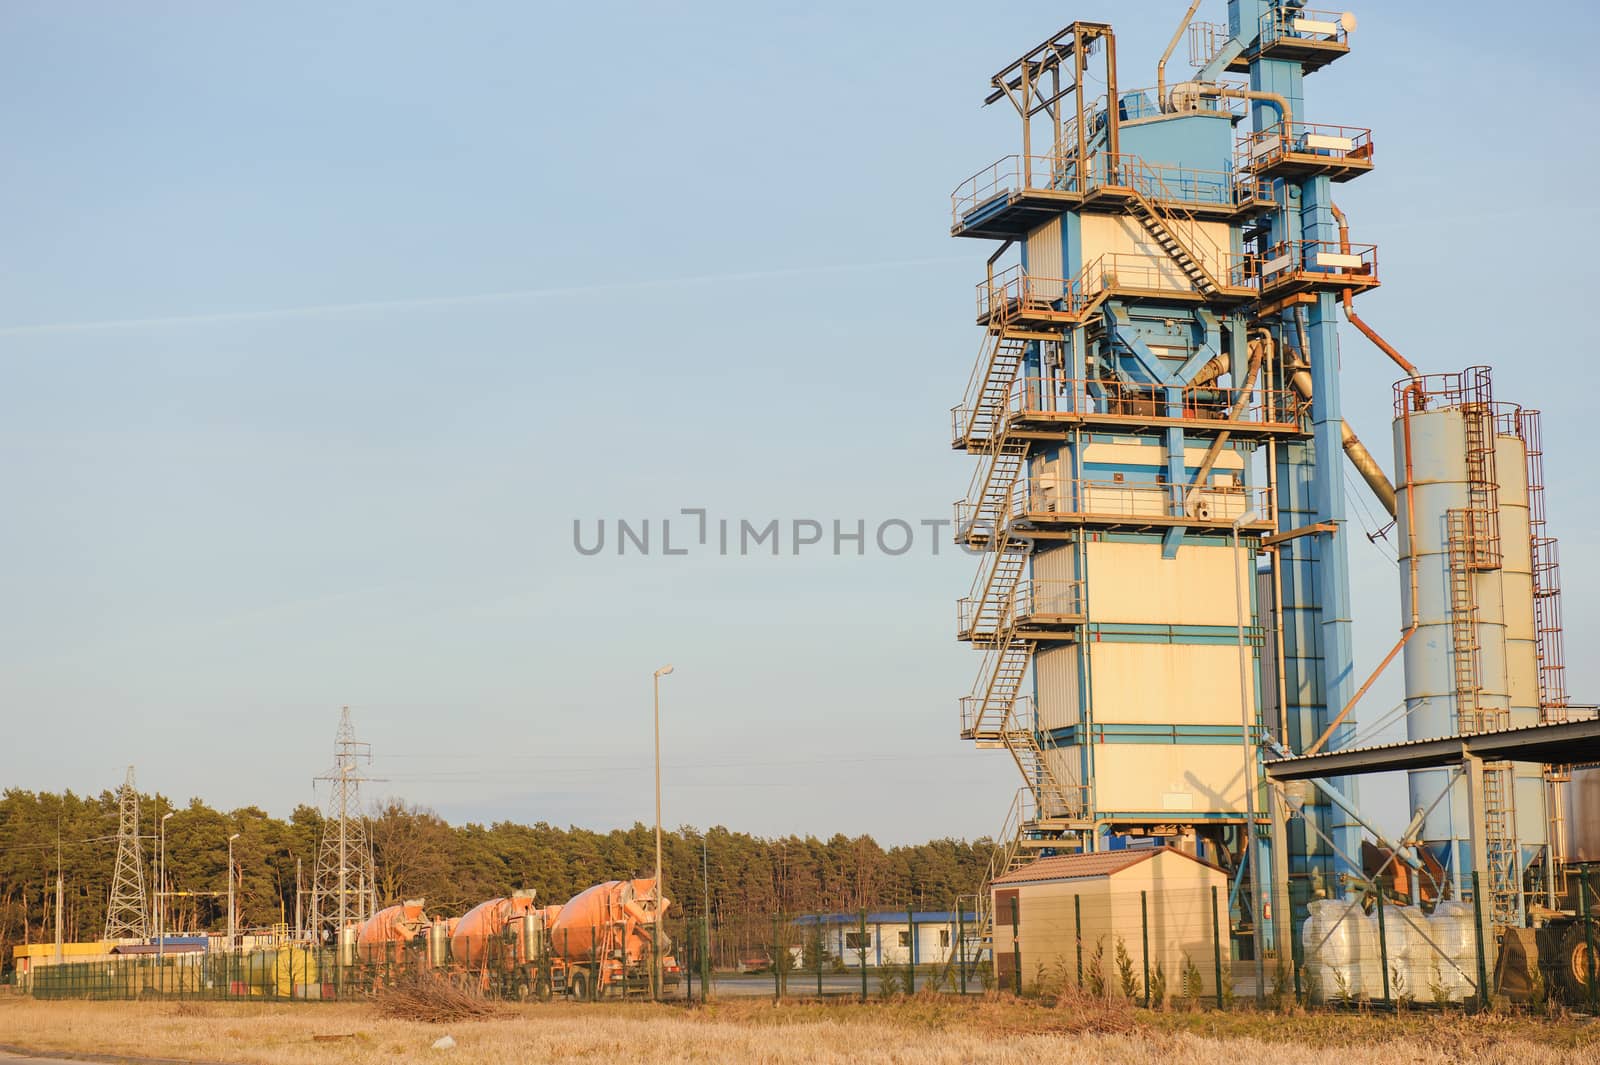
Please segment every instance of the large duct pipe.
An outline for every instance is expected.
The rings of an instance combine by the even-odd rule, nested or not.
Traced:
[[[1279,112],[1282,128],[1286,137],[1292,135],[1292,108],[1287,98],[1277,93],[1211,84],[1201,84],[1198,89],[1198,94],[1202,97],[1230,98],[1265,103],[1275,107]]]
[[[1165,68],[1189,24],[1200,7],[1202,0],[1193,0],[1186,13],[1172,37],[1158,64],[1157,73],[1157,106],[1163,112],[1167,111]]]
[[[1396,490],[1373,454],[1369,451],[1346,421],[1341,420],[1341,442],[1346,455],[1369,488],[1391,517],[1398,517]],[[1309,403],[1312,399],[1312,379],[1308,369],[1302,364],[1293,368],[1289,378],[1290,385],[1300,397]]]

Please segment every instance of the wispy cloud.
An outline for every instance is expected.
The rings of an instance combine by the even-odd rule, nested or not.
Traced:
[[[462,307],[533,300],[556,296],[744,282],[797,277],[923,267],[969,261],[969,257],[948,256],[925,258],[807,266],[613,282],[528,288],[472,294],[334,303],[277,308],[180,315],[0,326],[0,337],[101,332],[194,325],[240,323],[297,318],[311,318],[376,311],[399,311]]]

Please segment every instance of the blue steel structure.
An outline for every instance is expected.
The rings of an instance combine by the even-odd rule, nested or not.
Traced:
[[[970,490],[956,510],[958,540],[983,552],[978,576],[959,610],[959,636],[984,651],[983,667],[962,706],[963,737],[1010,752],[1024,778],[990,876],[1043,852],[1116,848],[1133,835],[1187,840],[1256,889],[1236,892],[1235,927],[1263,927],[1249,900],[1267,897],[1265,823],[1259,752],[1263,735],[1292,752],[1345,744],[1356,721],[1337,717],[1354,696],[1337,319],[1340,298],[1377,285],[1376,250],[1350,243],[1334,214],[1331,187],[1372,169],[1370,132],[1306,122],[1305,77],[1349,52],[1346,19],[1285,0],[1228,0],[1228,28],[1191,29],[1204,51],[1198,76],[1161,94],[1119,89],[1114,32],[1105,24],[1075,22],[994,76],[988,102],[1010,101],[1022,120],[1023,150],[974,176],[954,193],[952,234],[1001,241],[977,294],[985,345],[953,423],[954,446],[981,459]],[[1276,859],[1302,905],[1315,879],[1331,884],[1360,850],[1353,781],[1333,781],[1346,801],[1310,800]],[[1195,678],[1194,691],[1179,696],[1145,679],[1155,674]],[[1105,96],[1085,98],[1085,74],[1103,69]],[[1178,603],[1198,586],[1222,590],[1208,602]]]

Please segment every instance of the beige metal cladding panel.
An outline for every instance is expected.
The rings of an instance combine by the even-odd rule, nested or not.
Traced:
[[[1159,644],[1102,642],[1092,645],[1092,692],[1097,722],[1152,724],[1181,723],[1237,725],[1241,719],[1239,664],[1240,652],[1236,645]]]
[[[1082,260],[1087,266],[1103,255],[1142,256],[1151,260],[1152,267],[1159,271],[1160,287],[1186,291],[1192,290],[1193,284],[1144,225],[1131,216],[1086,214],[1081,217]],[[1221,257],[1231,246],[1231,235],[1227,223],[1203,222],[1197,225],[1202,238],[1191,249],[1215,276],[1223,271]]]
[[[1031,565],[1033,578],[1040,581],[1071,581],[1074,577],[1074,549],[1070,546],[1050,547],[1047,542],[1044,549],[1034,554]]]
[[[1060,279],[1064,277],[1061,242],[1061,219],[1058,217],[1032,230],[1026,238],[1027,272],[1031,277]]]
[[[1234,626],[1238,622],[1236,556],[1232,548],[1185,544],[1174,559],[1163,559],[1160,544],[1093,542],[1087,546],[1087,573],[1095,620],[1104,623],[1139,623]],[[1248,576],[1250,566],[1247,552],[1238,569]]]
[[[1239,744],[1207,744],[1201,745],[1108,743],[1095,746],[1096,806],[1106,810],[1174,815],[1177,820],[1185,813],[1241,812],[1244,808],[1243,769],[1244,750]]]
[[[1084,450],[1084,463],[1118,464],[1147,466],[1152,470],[1165,470],[1164,449],[1155,443],[1117,442],[1096,441],[1089,444]],[[1243,469],[1244,459],[1241,453],[1226,448],[1218,455],[1213,468],[1218,471],[1236,471]],[[1203,460],[1206,449],[1201,447],[1185,448],[1185,461],[1189,467],[1198,467]],[[1091,473],[1085,475],[1089,479],[1106,479]]]
[[[1079,692],[1079,647],[1070,645],[1043,649],[1035,654],[1034,661],[1037,690],[1036,707],[1039,725],[1043,729],[1065,728],[1077,724],[1081,719]]]

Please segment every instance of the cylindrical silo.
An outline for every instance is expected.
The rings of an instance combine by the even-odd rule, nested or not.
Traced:
[[[1411,565],[1415,554],[1417,631],[1403,649],[1408,740],[1429,739],[1504,726],[1511,704],[1504,591],[1493,542],[1498,536],[1495,476],[1500,451],[1486,371],[1480,377],[1471,371],[1439,390],[1399,391],[1394,429],[1396,468],[1401,474],[1397,520],[1400,549],[1401,629],[1412,625]],[[1465,793],[1435,806],[1424,823],[1423,838],[1453,872],[1462,868],[1467,855],[1452,852],[1451,841],[1469,839]],[[1413,771],[1408,779],[1412,809],[1428,808],[1449,783],[1448,769]],[[1482,441],[1478,457],[1468,457],[1476,441]],[[1526,485],[1521,510],[1526,528]]]
[[[1541,719],[1539,700],[1539,664],[1534,607],[1534,583],[1527,447],[1520,435],[1521,420],[1515,407],[1499,415],[1495,458],[1501,543],[1501,587],[1506,634],[1505,653],[1509,698],[1508,726],[1515,728],[1536,725]],[[1540,764],[1517,763],[1514,770],[1514,795],[1517,835],[1527,861],[1548,841],[1548,792]]]

